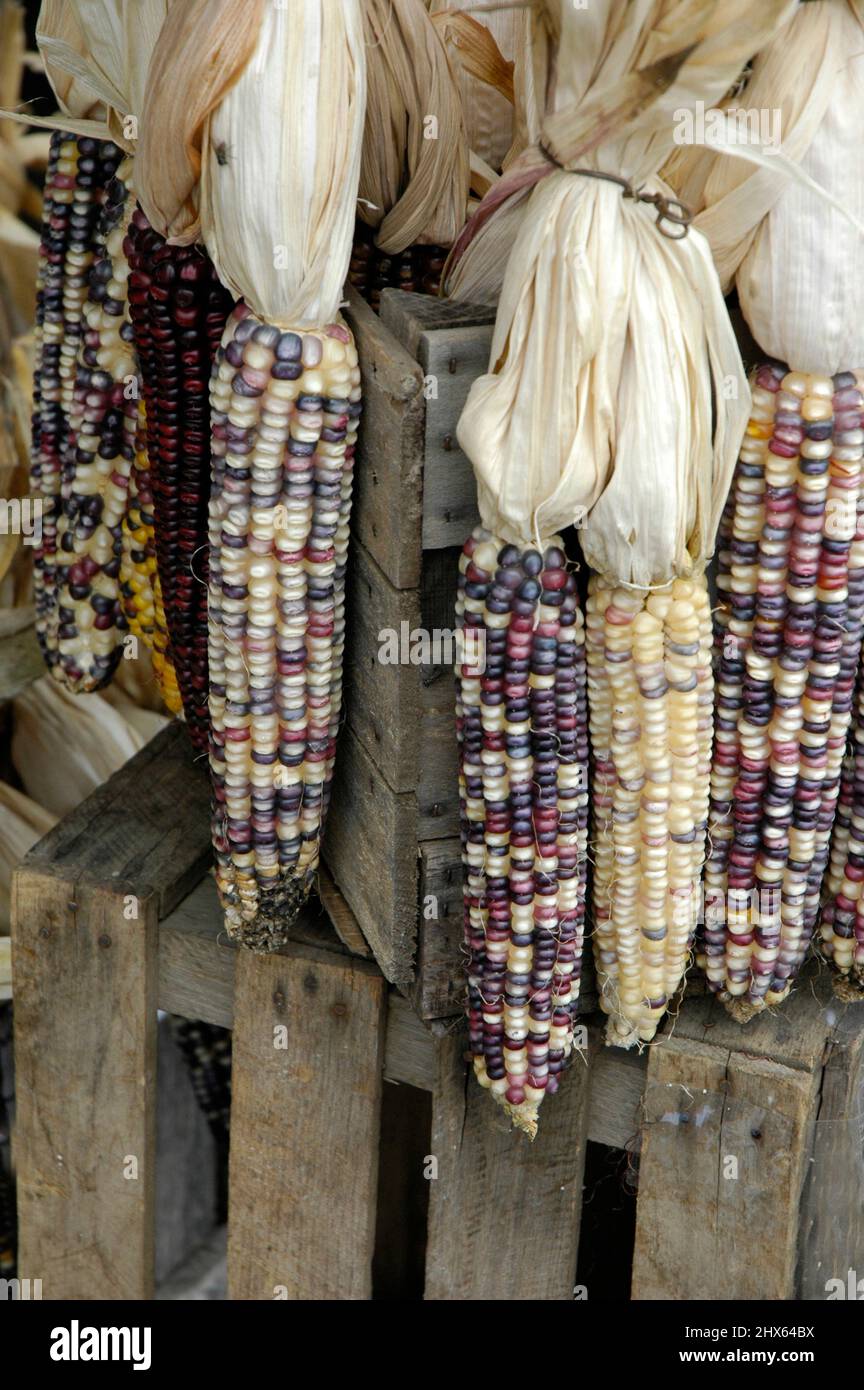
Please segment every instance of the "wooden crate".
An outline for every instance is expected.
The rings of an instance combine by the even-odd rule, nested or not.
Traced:
[[[827,1281],[864,1267],[862,1116],[864,1112],[864,1011],[837,1005],[824,976],[807,977],[783,1009],[739,1030],[710,998],[689,999],[643,1056],[601,1047],[598,1024],[589,1022],[585,1051],[542,1111],[539,1137],[531,1145],[466,1075],[460,1026],[425,1025],[373,962],[351,952],[322,913],[309,912],[282,953],[257,957],[226,943],[210,875],[206,777],[193,760],[184,728],[173,724],[33,849],[16,877],[13,928],[18,1094],[17,1141],[21,1278],[40,1278],[49,1299],[150,1298],[154,1287],[156,1008],[233,1028],[234,1058],[228,1240],[230,1298],[368,1299],[402,1232],[422,1206],[421,1286],[427,1299],[571,1299],[575,1293],[585,1147],[591,1141],[641,1155],[633,1272],[634,1299],[825,1299]],[[420,1142],[403,1131],[393,1099],[428,1116]],[[139,1165],[134,1182],[124,1175],[131,1155]]]
[[[454,630],[458,553],[476,521],[476,491],[470,464],[456,443],[456,425],[472,381],[487,367],[494,315],[490,310],[450,305],[427,296],[385,290],[379,319],[357,295],[350,296],[348,315],[358,344],[363,375],[364,411],[358,449],[348,600],[345,725],[342,731],[324,853],[331,880],[351,911],[385,977],[408,992],[420,1016],[428,1019],[457,1014],[461,1006],[461,885],[457,773],[452,666],[381,662],[381,633]]]

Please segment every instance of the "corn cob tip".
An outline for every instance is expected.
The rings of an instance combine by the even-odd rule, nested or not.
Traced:
[[[832,980],[834,993],[837,999],[846,1004],[864,1002],[864,971],[857,967],[850,976],[841,975],[835,973]]]
[[[743,998],[726,996],[723,1000],[726,1009],[732,1020],[743,1026],[764,1010],[764,1003],[755,1003]]]
[[[230,939],[257,954],[271,954],[281,949],[291,940],[291,930],[308,899],[312,882],[296,878],[283,878],[271,889],[260,888],[256,914],[250,919],[244,919],[240,910],[226,905],[226,930]]]
[[[524,1102],[518,1105],[513,1105],[504,1100],[503,1107],[515,1128],[528,1135],[532,1143],[536,1136],[538,1127],[538,1104]]]

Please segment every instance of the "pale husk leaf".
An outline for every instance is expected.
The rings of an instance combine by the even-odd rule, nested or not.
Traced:
[[[430,12],[457,70],[468,140],[471,150],[493,169],[499,170],[512,142],[514,125],[514,55],[523,24],[522,12],[516,7],[487,10],[480,13],[470,13],[467,1],[464,9],[457,0],[432,0]]]
[[[465,222],[469,183],[468,144],[458,84],[443,44],[421,0],[363,0],[364,27],[369,76],[358,207],[361,218],[377,228],[376,243],[382,251],[394,254],[417,242],[450,245]],[[429,127],[430,118],[436,122],[437,130]]]
[[[61,109],[73,117],[105,118],[115,141],[130,152],[135,150],[136,124],[142,117],[150,58],[169,9],[178,0],[43,0],[37,27],[37,43]],[[136,118],[132,124],[125,120],[129,116]]]
[[[148,218],[158,232],[177,241],[194,241],[200,234],[197,194],[202,165],[202,147],[207,119],[240,75],[256,47],[267,0],[184,0],[172,7],[156,43],[150,67],[136,167],[139,202]],[[268,131],[268,144],[274,135]]]
[[[736,282],[741,306],[754,337],[765,353],[790,363],[798,370],[833,373],[864,362],[860,328],[864,313],[864,284],[858,270],[863,238],[851,219],[864,224],[864,151],[860,136],[860,114],[864,106],[864,15],[846,0],[826,0],[801,6],[784,30],[758,55],[743,93],[725,104],[746,133],[765,117],[778,123],[784,158],[794,160],[804,174],[817,181],[819,190],[790,179],[780,155],[757,166],[690,146],[677,151],[666,167],[682,197],[698,209],[696,224],[709,240],[724,289]]]
[[[200,204],[202,234],[221,281],[267,322],[293,327],[320,326],[337,316],[352,247],[365,107],[365,52],[359,0],[300,0],[287,10],[266,5],[253,56],[209,119],[204,138]]]

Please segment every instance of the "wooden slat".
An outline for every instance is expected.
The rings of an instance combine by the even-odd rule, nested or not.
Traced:
[[[339,939],[350,953],[368,959],[372,959],[372,952],[362,933],[356,918],[324,865],[320,865],[317,877],[317,889],[320,900]]]
[[[347,721],[388,784],[396,792],[414,791],[427,750],[421,728],[421,668],[416,664],[380,660],[384,632],[409,633],[420,628],[419,590],[396,588],[361,544],[353,547],[347,590],[348,598],[347,638],[345,668],[345,704]]]
[[[839,1279],[847,1286],[849,1269],[854,1270],[858,1279],[864,1278],[864,1081],[864,1010],[834,1003],[831,1014],[840,1015],[830,1043],[818,1095],[812,1161],[808,1164],[800,1218],[796,1297],[805,1300],[825,1300],[829,1294],[828,1280]]]
[[[379,973],[363,961],[254,956],[244,951],[238,954],[232,1077],[232,1127],[229,1196],[229,1291],[231,1299],[352,1300],[370,1298],[379,1138],[385,986]]]
[[[457,443],[456,428],[472,382],[487,370],[494,323],[494,311],[486,307],[457,305],[399,291],[382,292],[381,318],[419,363],[427,383],[422,541],[425,551],[462,544],[478,520],[476,486],[471,464]]]
[[[676,1036],[759,1057],[769,1058],[789,1067],[811,1071],[820,1063],[831,1029],[826,1010],[834,1005],[829,974],[807,967],[798,979],[794,993],[778,1009],[766,1010],[742,1027],[732,1019],[715,994],[697,998],[688,993],[687,1004],[676,1024]]]
[[[43,1297],[56,1300],[149,1299],[154,1291],[154,1255],[157,905],[155,897],[139,898],[138,920],[125,920],[123,896],[75,877],[45,876],[34,866],[17,870],[13,884],[13,940],[15,983],[16,1145],[19,1215],[19,1270],[23,1278],[42,1279]]]
[[[185,726],[177,720],[166,727],[114,775],[87,798],[31,849],[22,864],[42,874],[104,884],[119,892],[125,884],[127,892],[154,896],[158,918],[165,916],[195,886],[210,863],[209,788],[206,765],[195,759]]]
[[[415,798],[412,793],[394,793],[349,726],[340,733],[332,797],[323,845],[323,856],[333,879],[351,909],[385,976],[402,988],[412,980],[417,929],[417,843]]]
[[[353,289],[349,289],[345,314],[357,341],[362,376],[363,412],[358,439],[351,535],[373,556],[389,580],[398,588],[417,588],[420,576],[425,403],[421,369],[379,318]]]
[[[222,916],[214,879],[208,874],[159,926],[158,997],[159,1008],[167,1012],[228,1028],[233,1027],[235,967],[238,949],[227,938],[222,928]]]
[[[461,1013],[465,994],[462,948],[462,874],[460,842],[455,839],[425,841],[419,845],[420,862],[418,950],[416,976],[411,995],[414,1005],[421,1017],[429,1020]]]
[[[794,1296],[797,1227],[802,1185],[810,1149],[812,1115],[820,1073],[794,1069],[772,1061],[679,1037],[677,1033],[650,1049],[646,1095],[631,1296],[638,1300],[788,1300]]]
[[[384,1080],[410,1085],[422,1090],[434,1091],[437,1068],[435,1036],[418,1017],[405,998],[393,989],[388,996],[387,1027],[384,1066]]]
[[[430,1191],[426,1298],[434,1300],[567,1300],[573,1298],[588,1117],[588,1066],[571,1069],[557,1095],[544,1101],[537,1138],[532,1142],[511,1128],[506,1116],[465,1071],[462,1039],[459,1033],[439,1043],[439,1073],[433,1104],[432,1154],[439,1166]]]

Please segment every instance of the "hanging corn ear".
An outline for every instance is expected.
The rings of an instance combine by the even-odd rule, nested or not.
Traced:
[[[353,341],[347,327],[337,322],[317,332],[279,331],[238,306],[229,322],[211,383],[212,485],[209,518],[210,566],[208,611],[212,774],[214,781],[214,842],[219,886],[229,933],[257,950],[279,947],[313,883],[329,792],[341,704],[341,665],[344,634],[344,581],[354,450],[360,406],[360,375]]]
[[[130,267],[130,306],[147,410],[147,448],[152,482],[158,571],[174,666],[190,734],[197,748],[207,747],[207,550],[207,499],[209,484],[209,380],[211,365],[233,302],[219,282],[208,258],[200,247],[168,245],[150,226],[140,208],[131,217],[125,245]]]
[[[146,406],[139,402],[135,457],[130,478],[127,509],[123,522],[120,580],[125,614],[131,633],[151,651],[153,668],[164,704],[174,714],[181,713],[182,705],[172,661],[157,567],[154,522],[153,491],[146,445]]]
[[[587,655],[591,740],[595,760],[593,841],[595,856],[593,887],[594,947],[601,1006],[610,1017],[606,1041],[624,1046],[650,1041],[684,975],[699,913],[701,872],[707,823],[712,720],[711,621],[705,578],[679,579],[656,593],[617,588],[594,575],[589,582]]]
[[[562,549],[554,542],[544,554],[501,543],[479,527],[467,542],[461,556],[457,621],[461,636],[457,675],[457,731],[460,749],[460,799],[464,877],[464,934],[468,960],[469,1038],[475,1073],[520,1127],[534,1137],[541,1099],[557,1089],[560,1074],[572,1055],[583,937],[587,836],[587,714],[583,618]]]
[[[115,145],[61,132],[52,133],[44,190],[42,231],[37,288],[31,470],[31,487],[42,503],[41,538],[34,552],[34,583],[36,606],[36,630],[48,666],[57,669],[60,658],[57,642],[58,612],[57,534],[60,505],[63,456],[67,446],[78,353],[84,330],[84,308],[88,293],[88,279],[96,249],[97,229],[109,182],[113,179],[122,155]]]
[[[138,383],[126,294],[128,267],[122,252],[129,163],[122,165],[106,193],[83,318],[84,323],[63,454],[56,559],[56,630],[49,628],[45,642],[56,659],[50,670],[74,693],[95,690],[109,683],[122,653],[122,637],[127,629],[119,580],[122,546],[122,527],[135,448]]]
[[[816,918],[815,903],[837,797],[837,782],[851,714],[851,693],[862,630],[861,563],[864,558],[859,532],[862,450],[862,373],[842,372],[833,377],[791,372],[771,362],[756,372],[751,416],[723,526],[718,587],[722,602],[717,618],[718,694],[711,811],[712,851],[706,872],[707,901],[704,964],[711,990],[720,992],[732,1014],[742,1020],[785,997],[807,951]]]

